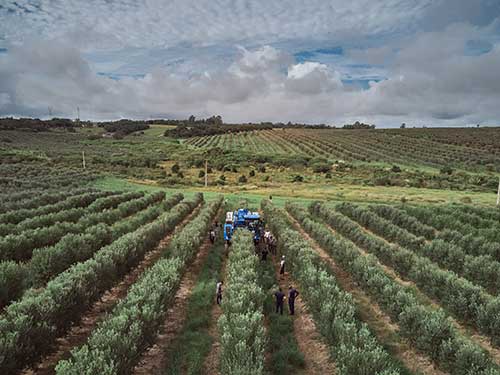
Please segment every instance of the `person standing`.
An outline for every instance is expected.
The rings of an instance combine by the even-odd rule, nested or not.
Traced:
[[[291,285],[289,286],[288,297],[288,302],[290,315],[294,315],[294,307],[295,299],[299,294],[299,292]]]
[[[280,312],[281,315],[283,315],[283,307],[284,301],[286,298],[284,293],[283,293],[281,288],[279,288],[279,290],[274,294],[276,299],[276,313]]]
[[[219,306],[222,300],[222,291],[223,281],[219,281],[216,285],[216,301]]]
[[[214,244],[216,236],[215,230],[213,229],[211,229],[209,235],[211,243]]]
[[[276,238],[274,236],[270,235],[269,240],[269,246],[270,250],[273,255],[276,255]]]
[[[266,261],[267,260],[267,256],[269,251],[268,251],[267,247],[264,246],[262,250],[261,256],[262,255],[261,259],[262,261]]]
[[[280,262],[280,269],[279,274],[280,272],[280,277],[283,277],[285,273],[285,255],[283,255]]]

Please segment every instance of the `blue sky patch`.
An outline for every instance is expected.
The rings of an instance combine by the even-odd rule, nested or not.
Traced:
[[[125,74],[113,73],[101,72],[97,72],[97,75],[109,78],[118,81],[124,78],[129,78],[140,79],[145,77],[145,74]]]
[[[369,83],[372,82],[379,82],[383,80],[382,78],[374,78],[370,79],[342,79],[342,83],[347,86],[351,86],[360,88],[364,90],[368,90],[370,88]]]
[[[316,61],[321,60],[321,55],[330,55],[341,56],[344,52],[342,47],[336,46],[337,47],[325,48],[321,48],[313,50],[306,50],[295,53],[294,56],[298,62],[312,61]]]
[[[493,46],[489,41],[481,40],[469,40],[466,42],[464,54],[470,56],[478,56],[489,52],[492,50]]]

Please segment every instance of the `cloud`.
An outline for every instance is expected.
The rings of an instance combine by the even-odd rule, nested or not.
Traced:
[[[174,0],[166,2],[161,0],[132,1],[124,0],[109,1],[103,0],[54,0],[49,2],[37,0],[4,0],[0,9],[0,16],[4,22],[0,23],[0,35],[6,35],[9,40],[19,42],[42,35],[45,39],[56,39],[75,38],[93,49],[107,48],[110,42],[117,48],[123,46],[141,48],[170,47],[185,42],[195,45],[212,45],[223,42],[243,44],[248,41],[252,44],[270,44],[281,40],[302,39],[329,39],[333,36],[368,35],[387,32],[396,29],[403,30],[414,24],[432,0],[387,0],[382,3],[368,0],[358,0],[347,3],[342,0],[333,0],[326,3],[321,0],[300,1],[296,0],[286,0],[275,2],[264,0],[237,0],[229,2],[224,0]],[[79,30],[91,32],[88,37]]]
[[[92,0],[85,2],[74,0],[61,1],[5,0],[0,8],[0,115],[46,116],[49,105],[55,115],[75,117],[76,107],[80,107],[82,118],[109,119],[120,117],[186,117],[191,114],[201,117],[220,113],[227,121],[289,121],[336,123],[359,120],[382,125],[394,125],[401,123],[452,124],[498,120],[500,96],[500,21],[495,18],[495,3],[479,0],[480,7],[459,3],[458,9],[446,14],[444,8],[456,6],[450,1],[389,0],[383,3],[363,0],[325,2],[320,0],[270,2],[266,1],[176,0],[169,2],[150,0],[143,2]],[[430,22],[425,19],[433,9],[437,13]]]
[[[285,87],[288,91],[306,95],[312,95],[331,91],[342,88],[342,84],[339,72],[331,71],[326,65],[314,62],[306,62],[290,66],[285,83]]]

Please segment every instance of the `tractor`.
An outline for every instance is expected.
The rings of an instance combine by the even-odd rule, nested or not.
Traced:
[[[223,234],[224,234],[224,240],[229,246],[234,231],[239,228],[245,228],[253,233],[254,243],[258,244],[260,241],[263,228],[263,223],[260,214],[257,212],[252,212],[247,209],[239,209],[234,212],[230,211],[226,213],[226,217]]]

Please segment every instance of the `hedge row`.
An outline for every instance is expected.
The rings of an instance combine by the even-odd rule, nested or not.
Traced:
[[[107,192],[101,192],[97,193],[91,193],[79,196],[69,198],[68,200],[74,199],[73,203],[69,208],[54,212],[34,217],[28,218],[16,224],[0,224],[0,235],[18,235],[30,230],[44,227],[48,227],[59,222],[77,222],[83,216],[89,213],[102,211],[104,209],[111,208],[122,202],[130,199],[134,199],[142,197],[143,193],[139,194],[135,193],[120,193],[116,195],[109,196]]]
[[[49,282],[43,290],[32,289],[26,292],[21,300],[8,306],[0,319],[0,370],[4,373],[11,373],[35,362],[54,344],[56,338],[65,332],[99,297],[103,292],[112,286],[143,258],[144,254],[150,250],[203,200],[202,194],[198,194],[191,200],[182,202],[160,216],[157,220],[121,237],[109,245],[102,248],[89,260],[76,264]]]
[[[89,192],[84,192],[81,194],[70,196],[63,200],[53,204],[35,208],[36,209],[21,209],[7,212],[0,215],[0,224],[4,225],[0,228],[9,228],[22,222],[31,219],[69,209],[87,206],[96,199],[101,197],[114,196],[118,194],[122,194],[121,192],[117,193],[106,191],[91,191]],[[11,226],[7,226],[6,224],[11,224]]]
[[[386,205],[377,205],[375,206],[370,206],[369,208],[378,215],[390,221],[394,224],[401,227],[418,236],[424,237],[428,240],[433,240],[436,236],[436,230],[432,227],[424,224],[415,218],[409,215],[404,211],[398,209],[394,207]]]
[[[425,238],[416,236],[406,230],[395,225],[372,212],[359,206],[349,203],[342,203],[335,206],[336,210],[353,219],[365,227],[376,233],[381,235],[389,241],[397,243],[402,246],[414,250],[420,249],[425,243]]]
[[[14,211],[24,209],[28,210],[37,208],[42,206],[51,205],[64,200],[68,197],[96,191],[94,188],[80,188],[73,190],[65,190],[63,191],[59,190],[55,191],[37,190],[28,190],[17,193],[2,194],[0,197],[0,213],[2,214],[9,211]]]
[[[459,232],[446,230],[438,233],[436,239],[415,250],[419,255],[427,257],[442,267],[453,271],[459,275],[487,289],[490,293],[497,294],[500,292],[500,262],[496,261],[491,255],[481,255],[477,256],[468,254],[469,244],[465,250],[461,245],[469,243]],[[384,206],[383,210],[378,208],[371,208],[375,213],[385,219],[389,220],[395,224],[402,223],[403,228],[415,234],[419,232],[417,224],[409,226],[404,224],[416,221],[420,226],[427,227],[427,226],[405,212],[389,206]],[[398,219],[394,219],[397,215]]]
[[[494,298],[485,292],[483,288],[479,287],[449,271],[443,270],[428,259],[417,255],[407,249],[394,245],[390,245],[384,241],[364,231],[361,226],[345,216],[321,204],[316,204],[311,207],[314,213],[324,219],[340,233],[367,251],[375,254],[381,262],[393,268],[403,277],[414,281],[419,288],[431,297],[435,298],[454,315],[468,324],[472,324],[481,332],[489,336],[495,345],[500,345],[500,298]]]
[[[259,284],[258,269],[259,260],[255,254],[253,241],[251,233],[245,230],[237,230],[234,235],[226,270],[227,280],[224,293],[224,299],[222,305],[223,313],[219,319],[218,324],[221,341],[220,366],[221,373],[225,375],[237,374],[242,375],[253,375],[264,374],[264,356],[266,345],[266,340],[263,317],[263,308],[264,294]]]
[[[380,306],[398,325],[401,334],[413,343],[416,348],[425,353],[442,369],[457,375],[500,374],[500,370],[483,349],[461,335],[452,324],[442,310],[436,310],[421,304],[415,296],[411,288],[401,285],[386,274],[384,270],[373,256],[363,256],[362,252],[351,242],[336,236],[323,224],[312,220],[304,209],[294,205],[288,205],[289,212],[299,221],[306,231],[326,249],[345,270],[349,272],[360,285],[373,296]],[[312,207],[315,213],[326,211],[317,205]],[[445,288],[443,284],[439,287]]]
[[[132,199],[136,199],[143,196],[143,193],[139,193],[132,192],[103,198],[102,201],[96,201],[94,206],[91,205],[77,212],[77,218],[80,217],[77,222],[57,222],[51,226],[25,230],[19,234],[8,235],[0,239],[0,260],[7,260],[24,261],[31,258],[33,250],[40,247],[55,245],[62,237],[68,233],[81,233],[90,225],[95,224],[95,217],[106,217],[106,211],[99,215],[99,211],[106,208],[110,208],[117,205],[122,202],[126,202]],[[49,214],[56,216],[58,214]]]
[[[222,197],[204,206],[198,216],[173,237],[165,252],[165,257],[156,263],[142,275],[140,279],[131,287],[127,295],[99,325],[90,337],[85,345],[72,351],[71,359],[61,361],[57,366],[56,373],[61,374],[89,374],[108,373],[117,374],[130,373],[145,348],[152,344],[169,305],[173,302],[175,293],[179,286],[184,271],[205,239],[208,229],[222,202]]]
[[[123,203],[113,210],[106,211],[107,216],[112,215],[116,223],[111,226],[101,223],[92,226],[80,234],[69,234],[65,236],[54,246],[35,250],[30,261],[26,264],[10,261],[0,262],[0,307],[20,297],[24,291],[30,287],[41,287],[49,280],[66,269],[73,264],[88,259],[100,248],[114,241],[126,233],[130,232],[155,219],[163,212],[170,209],[182,199],[182,194],[175,195],[159,205],[155,203],[164,198],[164,193],[149,195],[140,199]],[[127,216],[143,209],[143,211],[131,217]],[[106,223],[112,224],[113,221],[107,220]]]
[[[462,211],[462,212],[467,213],[475,214],[485,219],[489,219],[499,221],[500,219],[500,211],[498,207],[494,208],[486,207],[478,207],[466,205],[461,205],[459,206],[458,206],[453,207]]]
[[[327,268],[308,242],[295,230],[291,228],[291,224],[285,219],[286,213],[282,210],[275,207],[268,201],[263,201],[262,207],[265,213],[266,221],[270,224],[273,234],[277,236],[280,249],[286,255],[286,259],[294,278],[300,285],[303,298],[307,300],[309,310],[312,314],[319,329],[333,353],[338,373],[347,375],[364,374],[392,375],[401,373],[389,355],[372,334],[367,325],[359,320],[354,301],[352,295],[340,289],[334,277]]]
[[[441,231],[455,231],[461,234],[463,238],[460,242],[461,246],[465,249],[472,255],[490,255],[500,261],[500,227],[497,221],[489,220],[480,228],[475,227],[472,222],[462,221],[465,220],[459,209],[452,210],[447,213],[443,213],[442,208],[430,208],[405,205],[401,208],[412,216],[416,217],[420,221]]]

